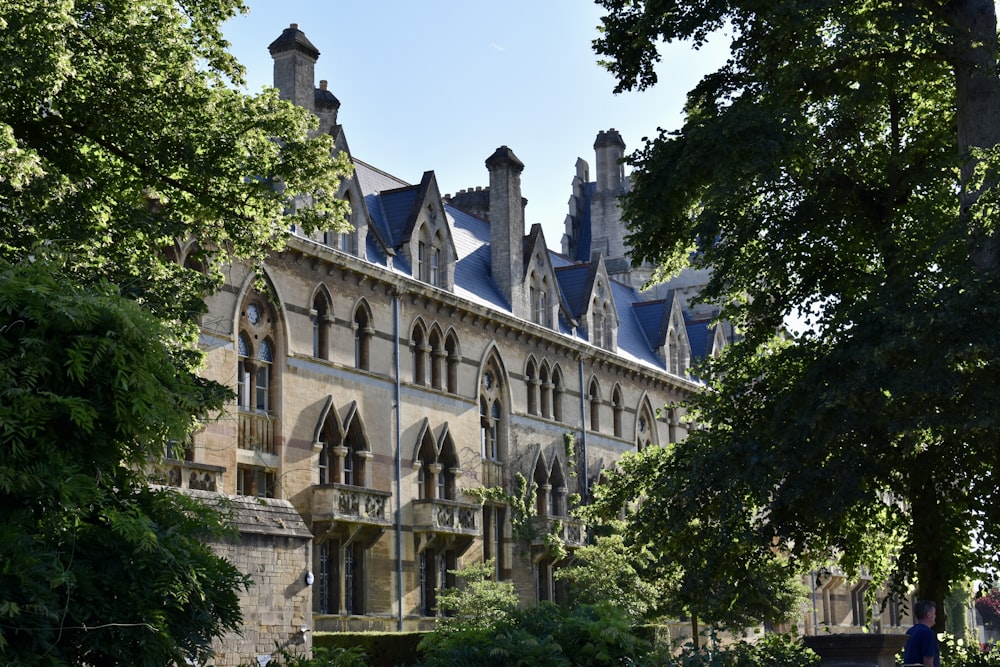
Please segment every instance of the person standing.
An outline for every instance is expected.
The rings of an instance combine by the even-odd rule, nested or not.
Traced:
[[[915,603],[913,608],[916,624],[907,631],[908,639],[904,650],[903,661],[904,666],[917,665],[924,667],[940,667],[940,654],[937,636],[933,629],[936,619],[936,606],[933,601],[925,600],[920,600]]]

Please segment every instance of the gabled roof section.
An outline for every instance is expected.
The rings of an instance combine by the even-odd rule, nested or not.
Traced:
[[[685,318],[688,338],[691,346],[691,358],[692,364],[707,357],[711,356],[713,350],[715,327],[711,326],[712,317],[693,317],[689,316]]]
[[[407,226],[413,210],[418,204],[419,186],[409,186],[404,188],[381,192],[377,196],[383,216],[384,227],[382,231],[386,233],[386,239],[390,247],[397,248],[404,240],[407,235]]]
[[[591,263],[580,263],[572,265],[556,268],[555,273],[556,278],[562,292],[570,314],[573,318],[578,319],[586,310],[590,292],[587,288],[592,284],[591,274],[594,268]]]
[[[611,300],[612,308],[617,320],[622,319],[618,316],[609,276],[601,256],[596,261],[555,269],[556,275],[560,285],[564,292],[568,306],[574,318],[578,319],[585,315],[589,308],[591,300],[595,293],[598,282],[609,286],[605,297]]]
[[[457,257],[454,278],[454,293],[473,302],[508,311],[509,307],[491,277],[490,254],[490,231],[488,222],[456,208],[445,205],[445,211],[448,217]]]
[[[656,349],[664,345],[669,320],[670,308],[666,298],[661,300],[633,302],[631,307],[636,320],[646,339],[648,346],[652,349]]]

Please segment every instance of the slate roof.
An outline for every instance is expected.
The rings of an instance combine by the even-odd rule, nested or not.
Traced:
[[[493,280],[490,261],[490,227],[488,222],[446,204],[444,208],[451,231],[457,255],[454,278],[454,294],[473,303],[509,313],[511,308]],[[395,248],[402,242],[411,210],[420,193],[420,187],[403,181],[360,160],[354,159],[355,171],[371,221],[371,231],[379,235],[388,247]],[[664,366],[656,354],[654,345],[664,318],[663,311],[670,306],[662,301],[645,303],[632,288],[610,279],[612,297],[618,311],[617,354],[625,359],[662,370]],[[587,204],[581,207],[584,216],[578,260],[550,250],[549,255],[564,304],[570,311],[569,315],[576,320],[585,312],[595,264],[589,261],[589,198],[596,184],[587,182],[584,188]],[[384,246],[369,235],[367,246],[369,261],[388,268],[389,263]],[[586,336],[560,311],[557,332],[586,342]],[[410,276],[410,268],[401,254],[395,254],[391,263],[393,273]]]
[[[559,267],[554,267],[556,278],[573,317],[577,318],[585,311],[589,294],[586,289],[589,283],[588,279],[592,266],[588,263]]]
[[[265,499],[251,496],[228,496],[210,492],[185,489],[183,493],[198,498],[228,514],[230,520],[241,534],[257,534],[312,539],[312,534],[289,500],[270,498]]]

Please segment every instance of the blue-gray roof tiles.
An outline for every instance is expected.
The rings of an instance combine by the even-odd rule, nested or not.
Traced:
[[[385,251],[376,236],[391,249],[402,242],[414,205],[423,188],[403,181],[355,159],[356,174],[371,221],[370,233],[367,242],[367,260],[381,266],[390,267]],[[454,292],[457,296],[487,307],[509,313],[512,307],[501,294],[492,277],[490,258],[490,230],[488,222],[446,204],[444,210],[450,226],[456,253]],[[651,345],[652,317],[661,317],[666,304],[649,305],[629,286],[610,280],[611,292],[618,311],[619,324],[617,354],[623,358],[661,369],[663,365]],[[577,321],[587,308],[588,292],[597,265],[588,261],[580,261],[549,250],[549,256],[562,297],[571,317]],[[587,339],[560,310],[556,328],[559,333],[581,340]],[[410,276],[410,268],[401,252],[392,258],[392,272]],[[584,185],[589,197],[595,184],[589,183]],[[586,252],[579,256],[589,260],[589,240]],[[588,206],[582,209],[589,216]]]
[[[575,264],[554,268],[557,281],[562,291],[572,316],[577,319],[586,309],[587,300],[590,295],[585,291],[588,284],[588,277],[592,269],[591,264]]]
[[[662,300],[635,302],[631,304],[632,312],[645,336],[649,347],[654,349],[658,346],[664,335],[663,326],[667,317],[668,303]]]

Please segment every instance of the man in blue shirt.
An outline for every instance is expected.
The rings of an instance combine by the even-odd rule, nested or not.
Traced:
[[[933,629],[936,619],[936,606],[933,601],[925,600],[920,600],[915,603],[913,609],[917,623],[907,631],[908,639],[904,651],[903,661],[904,666],[917,665],[924,667],[940,667],[940,654],[937,636]]]

